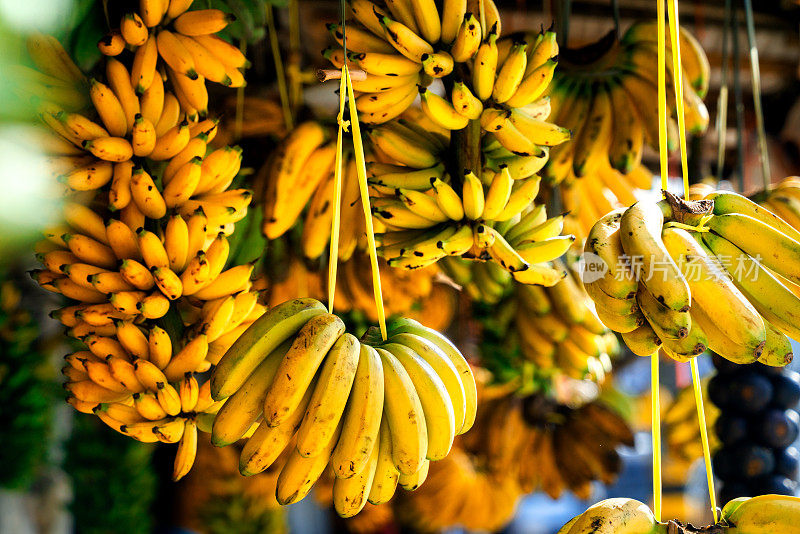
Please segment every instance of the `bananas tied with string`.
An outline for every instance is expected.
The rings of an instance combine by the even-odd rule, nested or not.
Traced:
[[[243,475],[253,475],[271,467],[285,449],[291,451],[277,481],[277,499],[282,505],[302,500],[330,463],[336,477],[333,486],[334,509],[343,517],[355,516],[368,502],[379,504],[390,500],[398,486],[413,490],[425,482],[430,462],[446,457],[456,435],[468,431],[475,417],[477,398],[476,387],[470,366],[455,346],[441,334],[405,317],[394,322],[384,342],[375,331],[370,331],[360,340],[345,332],[344,323],[313,298],[287,300],[264,314],[232,345],[215,368],[211,380],[211,397],[225,402],[213,421],[212,442],[219,447],[249,436],[240,456],[239,470]]]
[[[708,194],[704,200],[687,202],[670,195],[658,203],[641,201],[626,210],[615,210],[598,221],[589,234],[585,250],[600,267],[597,278],[584,283],[595,304],[598,316],[605,325],[621,334],[626,344],[636,355],[647,356],[661,349],[674,360],[687,361],[709,348],[730,361],[744,364],[756,361],[773,366],[785,366],[793,357],[788,336],[797,337],[794,319],[800,301],[795,293],[798,277],[793,267],[800,251],[799,233],[776,215],[740,195],[721,191]]]

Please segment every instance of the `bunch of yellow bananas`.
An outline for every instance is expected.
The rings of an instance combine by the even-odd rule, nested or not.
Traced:
[[[547,159],[547,148],[569,140],[570,131],[545,121],[549,112],[549,98],[543,96],[553,77],[558,49],[554,33],[549,31],[529,36],[516,36],[514,40],[498,40],[500,33],[499,15],[493,1],[447,0],[442,7],[441,17],[434,0],[388,1],[385,9],[367,0],[356,0],[349,5],[354,18],[345,25],[329,24],[328,29],[340,44],[347,33],[348,58],[341,50],[330,48],[322,53],[338,69],[347,61],[352,68],[362,69],[367,75],[365,79],[353,81],[353,89],[359,93],[356,104],[364,122],[379,124],[391,121],[411,106],[419,92],[421,109],[431,122],[446,130],[461,130],[480,118],[480,126],[509,152],[496,156],[501,159],[515,154],[541,160]],[[444,97],[428,89],[434,80],[450,76],[459,63],[465,63],[463,79],[455,80]]]
[[[678,392],[674,400],[666,410],[662,418],[662,422],[664,426],[664,435],[669,451],[669,455],[687,464],[684,471],[688,472],[689,465],[703,455],[693,387],[689,386]],[[712,429],[720,413],[719,409],[712,403],[706,403],[705,408],[706,423],[708,428]],[[712,453],[720,446],[715,432],[709,432],[710,449]],[[707,398],[707,387],[708,379],[702,382],[703,396]]]
[[[528,493],[540,489],[555,499],[567,488],[581,498],[589,498],[592,481],[599,480],[607,484],[613,483],[622,468],[622,462],[616,450],[620,445],[633,446],[633,433],[625,421],[616,413],[597,401],[589,402],[578,408],[557,404],[551,399],[538,394],[522,398],[507,396],[482,404],[475,430],[464,438],[486,454],[488,466],[495,472],[508,473],[516,477],[523,492]]]
[[[598,315],[605,325],[622,334],[622,338],[634,353],[644,356],[652,354],[660,347],[671,357],[679,361],[686,361],[710,348],[725,358],[738,363],[761,362],[768,365],[783,366],[793,359],[788,335],[798,337],[796,316],[800,311],[800,301],[794,291],[800,279],[794,266],[800,257],[800,233],[776,215],[738,194],[719,191],[707,195],[705,200],[684,202],[671,195],[658,203],[641,201],[629,208],[612,211],[597,222],[590,232],[584,251],[594,253],[586,261],[594,265],[598,278],[584,284],[594,302]]]
[[[644,140],[654,147],[658,146],[657,72],[657,24],[653,21],[633,24],[619,41],[613,31],[596,43],[578,50],[563,51],[559,58],[561,67],[555,76],[549,96],[554,120],[573,132],[573,141],[552,149],[548,163],[543,170],[543,177],[554,183],[590,175],[596,171],[601,161],[608,160],[611,167],[626,175],[640,165]],[[708,60],[696,39],[683,28],[680,32],[681,76],[687,81],[682,85],[687,130],[692,133],[703,133],[707,127],[710,116],[702,100],[708,88],[710,70]],[[677,148],[677,132],[674,80],[671,60],[669,64],[667,104],[671,115],[668,119],[669,149]],[[667,42],[667,54],[672,51]]]
[[[561,236],[563,217],[548,219],[544,207],[532,204],[539,190],[539,176],[514,180],[506,166],[497,173],[487,170],[478,177],[474,172],[464,172],[460,195],[453,186],[455,181],[445,175],[428,177],[428,187],[420,183],[416,188],[407,181],[409,175],[400,173],[377,175],[370,179],[378,186],[397,188],[394,194],[371,198],[373,214],[387,229],[379,238],[381,255],[389,260],[389,265],[412,269],[424,267],[448,256],[460,256],[481,261],[493,261],[512,274],[517,281],[530,284],[554,285],[564,274],[551,266],[548,262],[564,254],[574,241],[574,236]]]
[[[742,497],[729,501],[722,510],[722,518],[721,523],[724,527],[724,532],[732,534],[763,534],[781,532],[791,532],[797,529],[800,518],[800,498],[792,496],[774,495],[762,495],[755,497]]]
[[[328,24],[328,29],[337,43],[342,44],[346,33],[348,58],[338,49],[328,49],[322,53],[338,69],[346,62],[353,68],[363,69],[367,74],[366,79],[353,82],[353,89],[360,93],[357,105],[364,121],[370,123],[383,123],[400,115],[415,99],[419,89],[425,101],[426,87],[436,79],[449,76],[458,63],[465,63],[477,55],[485,37],[485,46],[490,42],[496,59],[496,40],[501,31],[498,11],[493,1],[478,2],[474,0],[446,0],[440,9],[433,0],[418,0],[388,1],[382,6],[366,0],[355,0],[349,3],[349,19],[343,24]],[[460,97],[453,96],[453,103],[434,95],[431,111],[451,129],[462,129],[470,119],[476,119],[482,109],[481,101],[490,97],[494,80],[494,69],[482,80],[489,83],[489,94],[480,97],[464,85],[460,90]],[[502,86],[513,95],[520,83],[502,76]],[[468,110],[469,117],[460,114]]]
[[[217,9],[189,10],[194,0],[140,0],[139,9],[123,13],[118,27],[113,30],[99,41],[98,47],[102,54],[111,57],[118,56],[127,48],[134,53],[130,76],[130,83],[133,93],[140,95],[152,92],[151,87],[154,82],[159,84],[165,70],[175,94],[188,118],[204,117],[208,110],[208,94],[205,83],[206,79],[230,87],[241,87],[246,84],[241,71],[248,63],[243,53],[236,47],[214,35],[225,28],[236,17]]]
[[[595,171],[579,179],[569,179],[562,182],[560,188],[563,210],[567,212],[565,226],[569,231],[577,236],[576,243],[584,243],[589,231],[597,220],[607,213],[619,207],[627,207],[635,203],[640,190],[652,189],[653,178],[652,173],[641,163],[627,174],[623,174],[610,166],[607,161],[601,160]]]
[[[42,287],[76,302],[51,313],[86,347],[66,356],[67,365],[63,369],[72,406],[85,413],[93,413],[115,430],[141,441],[179,443],[174,478],[185,476],[195,459],[198,426],[210,422],[202,417],[220,408],[210,397],[210,384],[199,384],[193,373],[208,371],[244,329],[265,311],[256,292],[250,291],[252,264],[225,268],[230,256],[227,236],[234,231],[234,223],[244,217],[252,194],[248,190],[227,190],[240,168],[241,150],[226,146],[210,152],[208,144],[216,133],[217,121],[195,117],[164,85],[160,75],[154,77],[144,94],[136,95],[135,83],[123,62],[109,56],[106,61],[106,83],[92,79],[88,91],[93,111],[70,112],[53,102],[42,103],[40,114],[56,174],[65,185],[64,225],[48,230],[35,251],[44,268],[31,273]],[[37,50],[36,61],[45,72],[47,63],[41,44],[48,43],[51,62],[64,59],[63,50],[47,37],[33,36],[31,48]]]
[[[374,504],[389,501],[397,485],[412,489],[424,483],[430,461],[445,458],[456,435],[467,431],[474,421],[477,401],[476,387],[469,365],[455,346],[440,334],[408,318],[394,321],[387,342],[368,334],[362,342],[346,332],[342,320],[327,312],[321,302],[308,298],[290,300],[271,309],[249,327],[220,360],[211,377],[211,397],[226,400],[213,422],[212,441],[220,447],[238,440],[253,430],[240,456],[240,472],[248,476],[269,468],[296,435],[296,442],[277,480],[277,499],[284,505],[303,499],[330,462],[336,476],[333,486],[334,507],[345,518],[357,514],[368,500]]]
[[[401,502],[397,514],[402,521],[417,528],[438,531],[457,526],[473,531],[497,532],[513,517],[517,504],[524,493],[513,475],[496,470],[485,464],[483,454],[470,452],[456,445],[444,460],[431,465],[428,475],[428,483],[417,490]]]
[[[619,349],[616,337],[604,327],[595,314],[586,295],[573,278],[569,275],[553,286],[545,288],[519,284],[515,285],[516,310],[513,331],[519,342],[523,356],[535,364],[538,369],[546,373],[559,372],[576,379],[591,379],[602,382],[611,369],[610,355],[615,355]]]
[[[336,140],[330,140],[332,131],[318,121],[309,121],[301,124],[291,131],[270,157],[260,172],[265,188],[265,194],[263,232],[268,239],[276,239],[290,229],[300,217],[307,205],[300,247],[307,258],[316,259],[324,253],[330,240],[334,207],[333,198],[335,183],[334,177],[336,150]],[[342,197],[339,242],[339,258],[344,261],[350,258],[359,243],[365,240],[365,224],[361,205],[355,159],[348,150],[342,162]]]

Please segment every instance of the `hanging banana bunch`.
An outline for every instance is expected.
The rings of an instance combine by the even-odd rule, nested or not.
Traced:
[[[264,310],[256,292],[250,291],[252,265],[235,265],[225,270],[230,250],[228,239],[236,222],[245,217],[252,193],[244,189],[228,189],[240,169],[241,149],[226,147],[210,150],[208,145],[217,131],[217,121],[203,117],[182,99],[178,83],[165,87],[157,55],[147,55],[152,77],[141,86],[142,64],[138,52],[131,69],[112,56],[105,60],[105,79],[89,81],[88,97],[93,107],[75,113],[54,102],[42,102],[38,114],[52,159],[52,173],[64,187],[64,225],[47,230],[35,251],[44,268],[30,273],[42,287],[70,299],[70,304],[51,313],[84,348],[65,356],[68,402],[81,412],[94,414],[116,431],[144,442],[179,443],[173,476],[178,480],[190,470],[195,457],[198,427],[211,422],[203,417],[214,413],[221,405],[210,398],[210,383],[201,384],[194,374],[208,371],[230,345]],[[36,49],[52,40],[34,35],[29,48]],[[48,63],[34,54],[34,59],[46,71]],[[162,55],[169,71],[171,62]]]
[[[776,184],[768,191],[760,191],[748,196],[749,198],[764,208],[771,211],[780,217],[796,230],[800,230],[800,178],[794,176],[790,176]],[[709,194],[710,190],[704,193]]]
[[[660,348],[673,359],[685,362],[709,348],[734,363],[760,362],[771,366],[784,366],[793,359],[789,336],[797,339],[796,318],[800,303],[796,291],[800,278],[794,266],[800,258],[800,234],[780,217],[737,193],[719,191],[710,193],[704,200],[685,202],[672,195],[657,203],[641,201],[629,208],[612,211],[597,222],[590,232],[585,249],[594,268],[584,280],[586,290],[595,303],[598,316],[605,325],[621,334],[626,344],[636,355],[649,356]]]
[[[343,517],[355,516],[367,503],[382,504],[392,497],[398,484],[405,488],[416,488],[425,481],[430,462],[446,457],[456,436],[470,429],[476,415],[477,391],[470,366],[455,346],[441,334],[405,317],[393,323],[384,342],[376,332],[368,332],[360,341],[345,331],[344,323],[315,299],[304,298],[287,301],[266,312],[236,341],[215,367],[210,383],[212,398],[226,401],[214,419],[211,442],[220,447],[249,436],[240,456],[239,471],[244,475],[254,475],[270,467],[288,445],[291,451],[277,481],[277,499],[282,505],[302,500],[330,463],[334,472],[333,499],[336,512]]]
[[[331,129],[317,121],[309,121],[299,125],[290,133],[270,156],[259,174],[264,178],[265,190],[264,216],[262,230],[267,239],[276,239],[289,230],[299,219],[303,220],[301,247],[306,258],[315,259],[323,255],[329,245],[334,206],[333,201],[336,139],[331,140]],[[363,248],[366,242],[364,221],[359,193],[356,161],[349,146],[342,159],[343,177],[342,199],[338,255],[344,261],[348,260],[359,245]]]
[[[137,95],[158,92],[159,77],[166,75],[172,85],[174,94],[187,117],[191,121],[197,116],[205,117],[208,111],[208,92],[205,84],[206,80],[234,88],[245,86],[245,81],[241,70],[249,64],[241,50],[213,34],[223,30],[236,17],[217,9],[190,10],[194,0],[167,1],[157,0],[142,0],[139,4],[139,9],[127,12],[122,15],[118,28],[113,29],[98,42],[98,48],[105,56],[116,57],[127,49],[133,51],[134,57],[130,71],[131,92]],[[158,75],[162,67],[164,74]],[[158,85],[151,89],[154,82]]]
[[[657,84],[657,61],[656,22],[636,23],[618,40],[613,32],[589,46],[576,50],[566,50],[559,56],[561,67],[554,76],[550,98],[553,120],[574,132],[572,141],[553,149],[549,161],[543,170],[543,177],[553,183],[569,182],[595,173],[604,159],[614,169],[627,176],[640,165],[644,141],[656,148],[658,143]],[[708,111],[702,100],[708,89],[710,68],[707,57],[697,41],[689,32],[681,27],[680,42],[682,60],[680,76],[685,80],[683,96],[688,132],[699,134],[707,129],[709,118]],[[669,61],[666,102],[669,107],[668,128],[668,149],[678,147],[674,84],[675,74]],[[667,41],[667,53],[672,49]]]

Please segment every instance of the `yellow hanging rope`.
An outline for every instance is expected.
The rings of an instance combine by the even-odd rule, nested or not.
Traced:
[[[678,11],[677,0],[671,0],[668,4],[668,10],[673,61],[673,67],[679,137],[684,196],[688,198],[689,184],[685,130],[685,122],[683,100],[683,80],[681,74],[681,60]],[[718,521],[714,483],[704,406],[700,377],[696,358],[691,358],[690,363],[694,394],[700,430],[709,496],[714,522]]]
[[[356,100],[351,82],[349,70],[345,63],[343,70],[347,80],[347,90],[350,106],[351,129],[355,150],[355,158],[361,199],[365,219],[368,248],[371,263],[373,283],[373,292],[378,315],[381,334],[383,340],[387,340],[387,333],[385,313],[383,302],[379,268],[370,205],[363,144],[356,106]]]
[[[345,67],[343,65],[339,93],[339,112],[337,116],[338,129],[334,173],[334,198],[331,237],[329,256],[328,283],[328,313],[333,313],[338,264],[338,256],[341,206],[342,176],[343,142],[343,134],[345,130],[344,111],[345,107],[346,87]]]
[[[658,42],[657,53],[657,74],[659,130],[659,148],[661,183],[662,190],[666,191],[668,183],[668,158],[666,146],[667,132],[666,83],[666,75],[665,22],[664,17],[665,9],[664,0],[657,0],[657,38]],[[653,509],[656,520],[661,522],[662,496],[661,449],[660,387],[659,366],[659,353],[657,349],[651,356],[651,426],[653,461]]]

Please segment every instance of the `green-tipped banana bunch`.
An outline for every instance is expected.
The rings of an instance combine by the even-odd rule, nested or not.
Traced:
[[[447,256],[460,256],[481,261],[494,261],[521,283],[553,285],[564,275],[547,263],[563,255],[574,241],[574,236],[562,236],[563,217],[548,218],[543,206],[536,206],[532,203],[539,189],[539,176],[514,181],[505,166],[498,174],[487,170],[480,178],[471,171],[463,175],[459,193],[447,177],[430,179],[432,187],[422,190],[406,189],[398,186],[394,195],[372,198],[373,215],[385,226],[385,232],[379,236],[381,254],[394,266],[412,269],[429,265]],[[372,181],[386,185],[385,178],[377,176]]]
[[[167,2],[161,0],[140,0],[139,9],[125,13],[117,26],[97,43],[102,54],[108,57],[119,57],[126,48],[133,52],[131,83],[137,95],[145,93],[155,84],[159,84],[164,72],[175,89],[175,94],[188,116],[204,116],[208,110],[209,95],[205,84],[206,80],[228,87],[242,87],[246,84],[241,70],[249,65],[245,55],[235,46],[215,35],[225,29],[229,23],[236,20],[235,15],[216,9],[189,10],[194,0]]]
[[[334,473],[333,496],[335,509],[343,517],[354,516],[369,502],[377,504],[389,501],[398,485],[413,490],[424,482],[430,462],[446,457],[455,436],[471,428],[476,412],[476,388],[471,369],[461,353],[444,336],[408,318],[394,322],[386,342],[369,333],[362,342],[346,332],[344,323],[313,298],[293,299],[274,307],[248,328],[221,359],[211,378],[211,396],[225,402],[215,418],[212,429],[212,442],[220,447],[235,442],[253,430],[241,453],[239,469],[246,476],[267,470],[288,446],[290,453],[277,481],[277,500],[282,504],[290,504],[303,498],[330,463]]]
[[[251,286],[252,264],[230,265],[231,248],[228,238],[246,214],[252,195],[247,189],[228,189],[240,170],[241,149],[229,147],[210,149],[209,143],[217,132],[217,120],[204,118],[206,106],[192,105],[188,87],[170,74],[169,84],[157,73],[160,56],[172,72],[176,43],[160,43],[169,32],[160,26],[157,40],[136,14],[124,18],[120,38],[127,42],[134,31],[145,36],[131,62],[124,56],[106,57],[103,81],[92,80],[86,89],[92,109],[75,112],[59,106],[59,98],[43,102],[38,113],[43,126],[42,147],[52,155],[52,170],[64,187],[64,224],[46,231],[46,239],[36,246],[37,258],[45,268],[30,273],[42,287],[73,301],[50,315],[68,328],[68,336],[81,340],[84,349],[68,354],[63,370],[70,404],[83,413],[93,413],[115,430],[140,441],[178,443],[173,476],[178,480],[190,470],[195,457],[198,427],[220,406],[211,399],[208,385],[200,384],[193,374],[207,372],[229,346],[264,310]],[[188,2],[177,2],[172,16],[176,32],[209,39],[230,20],[213,10],[185,12]],[[53,76],[78,70],[53,38],[35,35],[28,44],[37,68]],[[165,14],[166,2],[141,2],[142,13],[156,26]],[[205,91],[201,75],[193,75]]]
[[[692,463],[703,455],[693,387],[687,386],[678,392],[674,400],[665,411],[662,420],[664,427],[664,438],[668,446],[668,453],[670,458],[682,462],[687,473]],[[706,423],[708,428],[713,428],[720,413],[719,409],[711,403],[706,403],[705,408]],[[714,432],[709,432],[710,448],[712,453],[719,447],[719,441]],[[707,387],[708,379],[702,381],[703,394],[707,398]]]
[[[572,131],[572,140],[552,150],[542,176],[555,184],[567,179],[580,178],[594,173],[603,159],[607,160],[613,168],[626,175],[640,165],[644,141],[654,147],[658,146],[657,54],[655,22],[635,23],[618,41],[612,32],[597,42],[581,49],[564,51],[559,55],[560,67],[555,76],[549,96],[554,122]],[[683,97],[687,129],[692,134],[706,131],[709,119],[708,111],[702,100],[707,90],[710,70],[708,60],[696,39],[682,28],[680,38],[683,84]],[[669,149],[677,148],[678,125],[675,119],[676,108],[670,48],[668,46],[668,125]]]
[[[572,277],[568,275],[555,285],[545,288],[515,283],[514,287],[517,304],[513,332],[518,340],[523,356],[546,374],[561,373],[576,379],[590,379],[602,382],[611,369],[610,357],[617,354],[619,347],[615,336],[604,327],[595,314],[585,294]]]
[[[673,360],[686,361],[709,348],[730,361],[744,364],[756,361],[773,366],[784,366],[793,359],[788,335],[796,338],[800,332],[796,327],[800,301],[793,290],[800,278],[796,265],[800,259],[800,234],[776,215],[740,195],[728,192],[713,192],[705,200],[685,202],[672,195],[658,203],[641,201],[629,208],[612,211],[597,222],[590,232],[585,248],[587,269],[584,275],[585,288],[596,305],[597,314],[606,326],[619,333],[631,351],[642,356],[652,355],[661,347]]]

